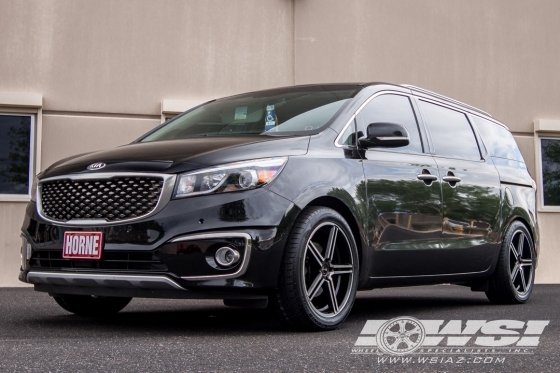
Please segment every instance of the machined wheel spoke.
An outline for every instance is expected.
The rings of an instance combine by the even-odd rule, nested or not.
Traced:
[[[324,259],[320,252],[317,248],[313,243],[314,242],[309,241],[307,247],[309,252],[311,252],[313,256],[321,267],[322,263],[323,265]]]
[[[511,254],[512,252],[515,258],[516,261],[518,258],[517,248],[515,247],[513,243],[510,243],[510,248]]]
[[[333,270],[332,275],[336,275],[349,274],[353,273],[353,266],[350,264],[339,264],[337,265],[332,265]]]
[[[333,310],[334,313],[338,313],[339,309],[339,307],[334,284],[331,278],[327,282],[331,303]]]
[[[520,267],[520,271],[519,269],[521,279],[522,289],[523,292],[526,292],[527,288],[523,267]]]
[[[309,299],[311,300],[316,296],[324,282],[325,281],[322,275],[321,276],[320,272],[314,280],[307,292]]]
[[[524,267],[530,267],[534,264],[533,263],[532,259],[521,259],[521,266]]]
[[[314,228],[310,235],[304,248],[304,257],[300,267],[305,282],[303,293],[312,311],[320,317],[331,318],[339,314],[345,310],[355,285],[355,270],[353,248],[350,243],[345,229],[332,221],[323,221]]]
[[[525,237],[523,233],[520,233],[517,248],[517,254],[516,259],[518,258],[522,258],[523,254],[523,250],[524,246]]]
[[[515,282],[515,278],[516,278],[520,270],[520,268],[517,263],[514,266],[514,267],[511,274],[511,281],[514,282]]]
[[[325,254],[325,259],[329,259],[332,260],[336,243],[336,240],[338,232],[338,228],[334,225],[330,229],[328,241]]]

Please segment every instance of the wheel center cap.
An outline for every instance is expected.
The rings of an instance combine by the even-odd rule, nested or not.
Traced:
[[[321,273],[323,276],[327,276],[330,270],[330,262],[328,261],[324,261],[321,267]]]

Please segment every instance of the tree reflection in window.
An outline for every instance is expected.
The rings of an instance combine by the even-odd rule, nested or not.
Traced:
[[[560,139],[541,139],[542,171],[543,191],[544,206],[560,206]]]
[[[0,115],[0,194],[28,194],[29,188],[30,156],[31,126],[31,116],[4,115]]]

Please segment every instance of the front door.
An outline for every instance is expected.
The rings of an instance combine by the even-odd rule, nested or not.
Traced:
[[[364,166],[368,206],[368,235],[369,247],[372,251],[370,277],[412,276],[432,274],[434,270],[442,266],[437,255],[441,248],[441,229],[443,222],[441,199],[441,186],[437,166],[431,154],[425,153],[417,121],[408,95],[384,94],[371,100],[357,116],[359,131],[366,133],[366,128],[371,123],[386,122],[401,124],[409,131],[410,142],[409,146],[398,148],[374,148],[365,151]]]

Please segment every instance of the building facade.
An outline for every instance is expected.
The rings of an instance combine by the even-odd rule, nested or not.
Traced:
[[[61,158],[128,143],[171,116],[208,99],[254,90],[306,83],[376,81],[413,84],[443,94],[485,110],[510,127],[538,186],[538,217],[541,229],[541,255],[537,276],[537,283],[560,283],[560,244],[556,238],[556,228],[560,223],[560,139],[560,3],[556,0],[399,0],[232,0],[0,0],[0,286],[18,286],[20,228],[34,175]]]

